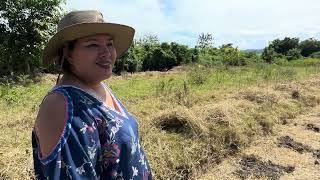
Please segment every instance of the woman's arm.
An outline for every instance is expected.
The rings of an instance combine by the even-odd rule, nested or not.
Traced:
[[[39,143],[41,154],[42,159],[50,155],[50,154],[54,149],[57,145],[60,139],[63,132],[67,117],[66,113],[66,103],[65,99],[63,95],[59,93],[52,93],[47,96],[41,104],[35,124],[35,130]]]

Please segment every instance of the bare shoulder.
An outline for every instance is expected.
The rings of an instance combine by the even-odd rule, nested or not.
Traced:
[[[66,103],[65,99],[63,95],[59,93],[52,93],[47,96],[41,104],[35,124],[35,130],[39,141],[42,157],[48,156],[58,143],[63,132],[65,126],[66,120]]]

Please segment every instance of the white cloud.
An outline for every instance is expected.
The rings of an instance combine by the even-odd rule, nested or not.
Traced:
[[[248,48],[261,48],[267,45],[268,42],[276,38],[282,38],[286,36],[297,36],[303,39],[311,37],[315,37],[320,38],[320,0],[223,0],[177,0],[173,1],[167,0],[122,0],[118,1],[104,0],[93,0],[89,1],[79,0],[69,0],[67,3],[67,8],[72,9],[97,9],[103,12],[105,18],[113,22],[123,23],[135,27],[138,37],[147,33],[157,34],[161,41],[175,41],[188,44],[192,46],[196,44],[197,35],[202,32],[208,32],[213,34],[215,38],[215,45],[218,46],[224,43],[233,43],[243,49]]]

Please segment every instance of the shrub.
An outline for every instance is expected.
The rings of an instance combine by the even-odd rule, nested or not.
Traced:
[[[289,61],[291,60],[295,60],[301,58],[302,57],[301,54],[301,50],[296,48],[292,49],[291,49],[288,51],[286,56]]]
[[[199,85],[203,84],[209,79],[210,73],[208,69],[201,67],[196,67],[192,69],[191,70],[187,75],[189,82],[193,84]]]
[[[261,56],[264,61],[271,64],[272,63],[273,63],[276,58],[277,57],[279,56],[277,52],[276,54],[276,51],[271,47],[266,47],[266,49],[265,47]]]
[[[320,51],[319,51],[312,53],[310,56],[310,57],[315,58],[320,58]]]

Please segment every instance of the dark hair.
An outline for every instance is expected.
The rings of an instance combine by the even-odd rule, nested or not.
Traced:
[[[64,57],[63,63],[62,66],[62,71],[65,72],[71,72],[70,70],[70,66],[71,66],[68,60]],[[59,50],[59,59],[58,63],[59,67],[59,71],[61,70],[60,67],[61,67],[63,52],[63,48],[62,48],[60,49]],[[74,41],[70,41],[66,44],[68,45],[68,50],[70,51],[74,49],[74,46],[76,42],[76,40],[72,40]]]

